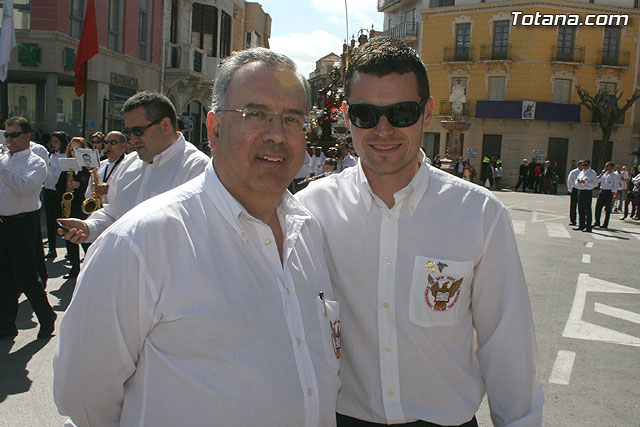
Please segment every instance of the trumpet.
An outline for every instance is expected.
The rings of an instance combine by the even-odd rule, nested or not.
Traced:
[[[74,174],[73,170],[67,171],[66,188],[66,192],[62,196],[62,216],[66,218],[70,217],[71,213],[71,207],[73,198],[74,200],[74,195],[72,185]]]
[[[92,178],[92,197],[84,200],[81,208],[82,212],[89,215],[102,207],[102,203],[101,196],[98,195],[96,191],[97,185],[99,184],[98,169],[94,167],[91,168]]]

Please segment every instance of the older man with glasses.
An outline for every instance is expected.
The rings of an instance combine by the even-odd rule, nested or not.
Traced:
[[[128,142],[124,134],[118,131],[111,131],[106,136],[104,145],[105,147],[106,158],[100,162],[100,167],[98,170],[98,179],[99,183],[95,185],[95,191],[102,199],[103,205],[108,203],[107,195],[109,186],[109,182],[115,182],[115,179],[112,180],[114,173],[125,157],[126,147]],[[93,183],[93,174],[90,179],[85,195],[85,199],[92,197],[94,188]]]
[[[60,222],[68,228],[63,234],[64,238],[75,243],[92,242],[110,225],[141,202],[178,186],[193,178],[203,172],[210,160],[207,156],[185,141],[183,136],[176,133],[176,115],[175,108],[167,97],[159,93],[147,91],[138,93],[127,100],[123,108],[125,127],[122,133],[129,138],[130,142],[136,150],[136,154],[126,156],[118,167],[112,179],[117,179],[109,188],[108,197],[109,203],[95,212],[86,220],[72,219],[61,219]]]
[[[345,79],[345,99],[343,110],[360,160],[357,166],[310,184],[296,196],[322,224],[331,280],[345,325],[340,376],[343,384],[338,399],[338,426],[410,425],[415,426],[459,425],[476,426],[475,414],[486,391],[494,425],[541,425],[543,396],[538,380],[538,362],[534,325],[524,275],[508,210],[488,191],[429,165],[421,148],[433,108],[426,71],[417,54],[400,40],[378,36],[360,48],[351,60]]]

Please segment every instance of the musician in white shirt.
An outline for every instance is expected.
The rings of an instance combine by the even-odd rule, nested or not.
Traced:
[[[613,199],[613,193],[617,190],[619,182],[619,176],[614,173],[614,163],[610,161],[606,163],[605,168],[598,177],[600,187],[600,191],[597,200],[595,210],[595,220],[593,226],[607,229],[609,221]],[[603,223],[599,224],[603,207],[605,210],[605,215]]]
[[[107,195],[109,186],[115,171],[124,158],[127,144],[127,139],[120,131],[112,131],[107,134],[104,144],[107,159],[101,161],[98,171],[98,177],[99,183],[95,188],[96,193],[102,198],[102,205],[109,203]],[[90,178],[85,195],[85,199],[92,197],[93,187],[93,174]]]
[[[581,160],[582,168],[577,177],[575,183],[575,187],[579,190],[578,199],[578,204],[579,222],[578,226],[572,230],[579,230],[585,232],[592,232],[592,191],[598,184],[598,175],[590,166],[590,160]]]
[[[575,182],[579,173],[582,169],[582,165],[581,162],[578,162],[576,168],[572,169],[569,173],[567,179],[567,190],[570,195],[570,210],[569,214],[570,218],[570,225],[577,226],[577,220],[576,213],[578,205],[578,190],[575,186]]]

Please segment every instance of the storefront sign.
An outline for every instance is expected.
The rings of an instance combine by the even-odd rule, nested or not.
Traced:
[[[122,87],[124,87],[136,90],[138,89],[138,79],[135,77],[121,74],[112,72],[110,74],[110,84]]]

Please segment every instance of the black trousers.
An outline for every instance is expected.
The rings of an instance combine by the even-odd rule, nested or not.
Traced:
[[[577,219],[576,214],[578,203],[578,193],[579,189],[573,188],[570,194],[570,210],[569,214],[570,218],[570,223],[574,225],[577,224]]]
[[[46,223],[48,243],[48,249],[51,253],[56,251],[56,244],[57,232],[56,219],[61,217],[61,209],[60,200],[58,197],[56,190],[45,189],[43,193],[43,201],[46,217]]]
[[[353,418],[336,413],[337,427],[368,427],[383,426],[388,424],[374,423]],[[419,420],[414,422],[402,424],[393,424],[400,426],[425,427],[446,427],[441,425]],[[475,415],[471,420],[458,426],[450,426],[453,427],[478,427],[477,421]]]
[[[595,210],[595,220],[594,225],[600,225],[604,228],[608,228],[608,225],[610,217],[613,198],[613,194],[611,190],[600,190],[597,200]],[[605,215],[603,223],[601,225],[600,220],[603,207],[605,210]]]
[[[36,245],[38,233],[37,221],[39,221],[39,211],[5,217],[0,217],[0,333],[18,332],[15,324],[18,308],[18,299],[21,293],[25,294],[31,304],[40,324],[49,326],[53,321],[53,311],[49,303],[44,289],[38,281],[39,265],[39,259],[37,251],[42,249],[41,240],[39,250]]]
[[[592,190],[579,190],[578,202],[579,220],[579,227],[590,231],[592,228]]]

